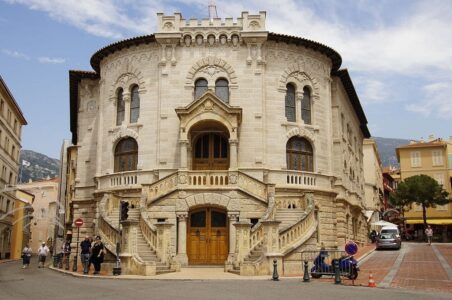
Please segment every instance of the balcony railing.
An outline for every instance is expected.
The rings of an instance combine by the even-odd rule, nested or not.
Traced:
[[[131,171],[109,174],[97,177],[97,189],[100,190],[123,189],[127,189],[140,188],[142,183],[148,183],[154,181],[154,173],[151,171],[146,171],[138,170],[136,171]]]
[[[289,170],[271,170],[269,173],[269,182],[274,183],[278,186],[286,186],[306,188],[313,189],[331,189],[331,185],[330,176],[309,172]]]

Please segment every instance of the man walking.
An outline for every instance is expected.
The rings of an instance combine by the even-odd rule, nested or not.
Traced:
[[[86,236],[84,240],[82,241],[80,245],[81,249],[81,258],[83,266],[83,274],[88,274],[89,270],[90,260],[91,242],[89,236]]]
[[[45,242],[44,241],[40,247],[39,246],[38,253],[38,268],[44,268],[46,258],[48,255],[50,251]]]
[[[427,237],[428,243],[430,245],[431,245],[433,233],[433,230],[429,224],[425,230],[425,233]]]
[[[65,270],[69,270],[70,258],[71,248],[70,241],[68,240],[63,244],[62,249],[63,251],[62,266],[64,266]]]

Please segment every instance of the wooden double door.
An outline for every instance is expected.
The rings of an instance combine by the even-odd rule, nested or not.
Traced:
[[[201,135],[196,138],[194,143],[193,160],[193,170],[227,170],[229,167],[229,145],[227,137],[223,134],[219,133],[206,133]]]
[[[228,221],[227,214],[224,210],[209,207],[193,210],[189,215],[189,223],[187,237],[187,251],[189,264],[212,265],[219,264],[223,264],[227,258],[228,254]]]

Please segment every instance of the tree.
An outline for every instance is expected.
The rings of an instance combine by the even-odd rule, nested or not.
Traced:
[[[400,208],[409,207],[414,203],[422,206],[424,229],[427,227],[427,217],[426,212],[428,207],[436,207],[436,205],[443,205],[452,202],[452,199],[448,199],[448,192],[444,190],[442,186],[436,180],[429,176],[421,174],[406,178],[406,179],[399,184],[395,192],[390,197],[390,202],[392,205]]]

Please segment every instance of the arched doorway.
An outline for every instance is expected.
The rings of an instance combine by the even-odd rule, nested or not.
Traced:
[[[228,238],[229,234],[228,229],[228,222],[227,213],[222,209],[211,207],[204,207],[193,210],[189,214],[188,226],[187,231],[187,252],[189,264],[204,264],[208,265],[223,264],[227,258],[228,254]]]
[[[196,125],[191,131],[192,145],[192,170],[227,170],[229,167],[229,134],[226,128],[219,123],[206,121]]]

